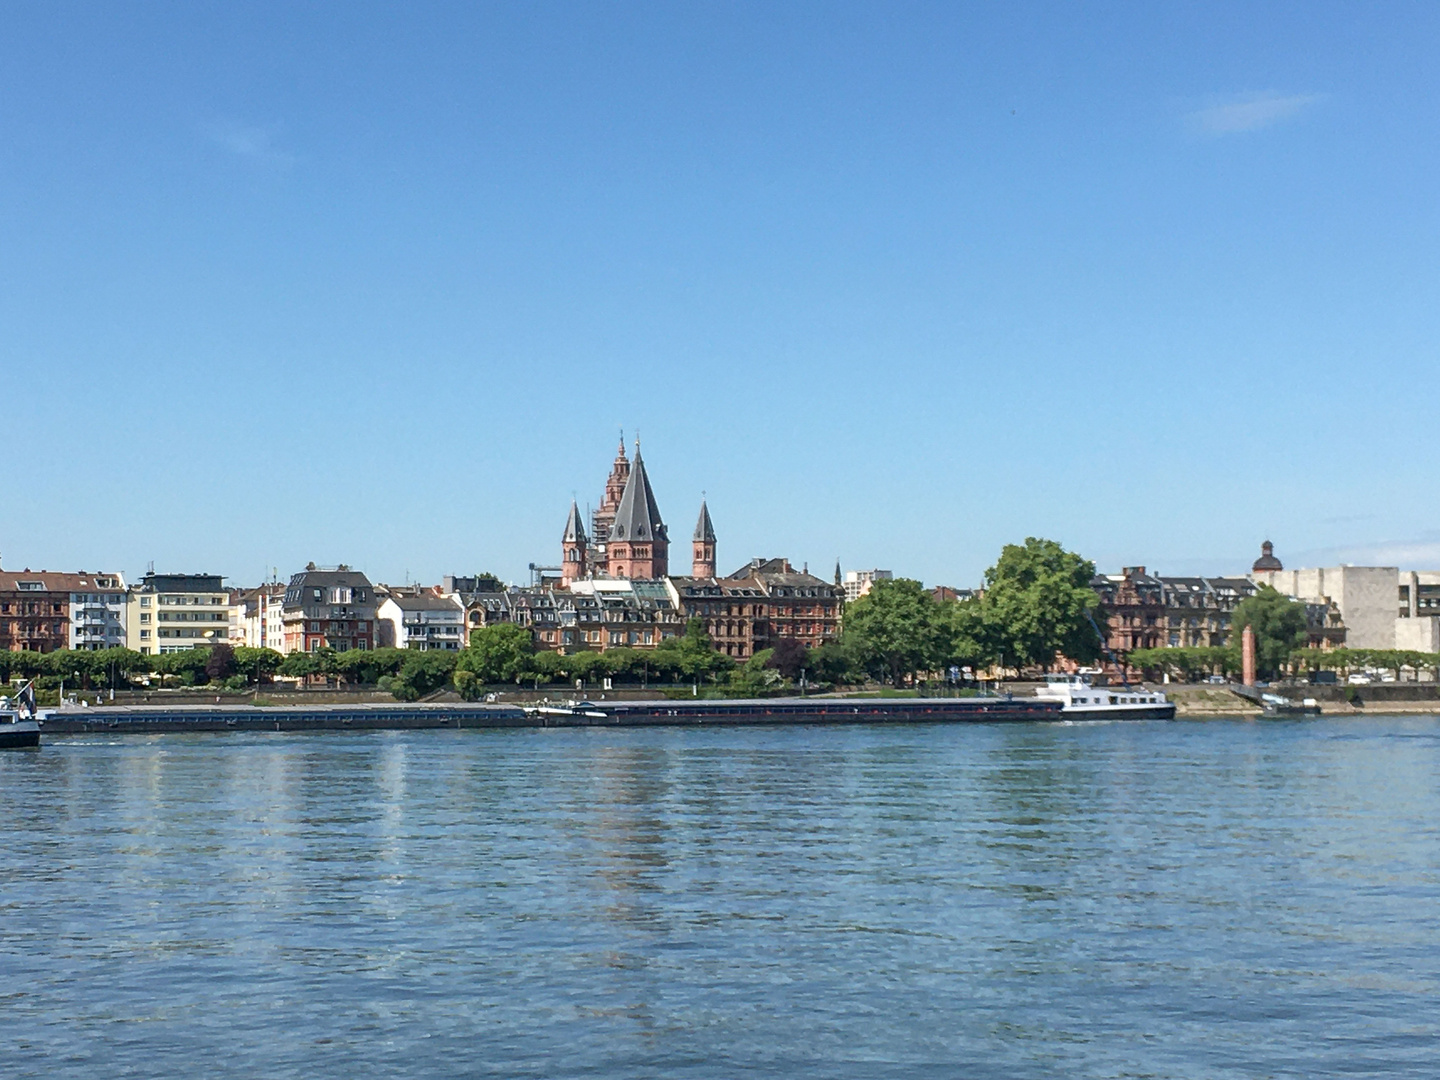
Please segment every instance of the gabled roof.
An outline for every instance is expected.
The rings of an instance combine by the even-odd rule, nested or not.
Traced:
[[[588,542],[576,501],[572,499],[572,503],[563,538],[564,543],[578,543],[582,545]]]
[[[693,541],[708,543],[716,543],[716,538],[706,502],[703,498],[699,516],[693,536]]]
[[[439,597],[432,594],[408,595],[394,594],[389,597],[389,602],[393,603],[404,611],[459,611],[462,606],[458,601],[449,597]]]
[[[625,542],[663,540],[667,539],[665,530],[637,443],[633,464],[610,533],[610,539]]]

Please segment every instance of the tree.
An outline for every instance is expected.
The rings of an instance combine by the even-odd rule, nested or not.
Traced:
[[[1091,619],[1099,620],[1100,599],[1091,585],[1096,570],[1093,563],[1049,540],[1030,537],[1021,545],[1005,545],[996,564],[986,572],[983,610],[990,640],[1009,664],[1051,666],[1059,655],[1084,664],[1099,659],[1103,643]]]
[[[938,605],[940,615],[946,622],[947,653],[945,666],[980,668],[994,661],[998,651],[994,643],[994,635],[986,617],[983,601],[974,599],[940,601]]]
[[[839,684],[851,683],[863,679],[863,667],[854,655],[854,649],[850,640],[843,636],[839,641],[828,641],[810,651],[809,658],[812,674],[818,681]]]
[[[175,677],[182,686],[193,686],[202,684],[207,681],[206,668],[210,654],[209,648],[200,646],[177,652],[159,654],[153,658],[156,673]]]
[[[234,657],[236,672],[245,677],[247,681],[259,682],[268,679],[277,673],[285,657],[274,649],[245,646],[239,646],[234,649]]]
[[[220,642],[210,648],[204,669],[206,675],[211,683],[220,683],[234,674],[236,669],[234,649],[227,643]]]
[[[412,701],[438,690],[450,682],[459,658],[457,652],[438,650],[395,650],[404,654],[397,673],[390,677],[389,690],[398,700]]]
[[[277,670],[277,674],[290,678],[307,678],[315,674],[319,673],[320,667],[315,653],[305,652],[292,652],[284,657]]]
[[[948,620],[931,594],[918,581],[898,578],[875,582],[868,593],[849,606],[845,615],[844,636],[853,649],[853,654],[870,673],[891,680],[898,689],[907,676],[944,667],[950,651],[950,628]]]
[[[714,649],[713,642],[701,618],[690,618],[683,636],[665,639],[653,652],[644,655],[643,661],[654,665],[656,670],[669,670],[690,679],[716,678],[734,667],[734,660]]]
[[[1257,592],[1241,601],[1231,617],[1231,650],[1240,650],[1243,628],[1248,625],[1253,629],[1255,637],[1257,673],[1270,677],[1277,675],[1295,650],[1306,642],[1307,621],[1303,603],[1289,598],[1268,585],[1262,585]]]
[[[765,666],[775,669],[783,679],[794,681],[799,679],[802,672],[809,668],[809,656],[811,651],[803,642],[793,638],[782,638],[775,645]]]
[[[727,690],[732,696],[758,697],[779,687],[783,682],[783,676],[775,662],[774,658],[779,649],[779,645],[774,649],[763,649],[756,652],[748,661],[735,667],[728,673]]]
[[[459,653],[456,670],[470,672],[483,683],[516,682],[529,668],[529,662],[534,652],[530,630],[512,623],[502,623],[472,631],[470,645]]]

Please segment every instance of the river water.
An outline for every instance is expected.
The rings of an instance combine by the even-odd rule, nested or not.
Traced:
[[[1440,720],[1383,718],[1262,724],[1231,722],[588,731],[580,730],[52,738],[41,751],[0,755],[7,820],[0,846],[0,1075],[8,1077],[1184,1077],[1440,1076]]]

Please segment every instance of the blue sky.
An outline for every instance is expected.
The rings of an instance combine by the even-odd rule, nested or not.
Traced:
[[[570,498],[598,501],[619,429],[637,430],[683,568],[702,490],[708,493],[725,569],[775,554],[819,568],[880,566],[933,582],[973,584],[1006,541],[1050,535],[1111,569],[1138,563],[1166,572],[1242,570],[1268,535],[1286,561],[1440,563],[1435,494],[1440,213],[1436,204],[1439,8],[1426,4],[957,4],[189,5],[11,5],[0,34],[0,389],[10,437],[0,551],[5,566],[221,572],[242,584],[313,561],[352,563],[389,582],[485,569],[520,580],[529,561],[554,561]]]

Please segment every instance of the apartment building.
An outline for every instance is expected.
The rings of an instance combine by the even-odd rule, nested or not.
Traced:
[[[124,578],[118,573],[32,571],[27,568],[18,572],[0,570],[0,649],[45,652],[67,649],[98,650],[126,645]]]
[[[127,590],[125,628],[128,647],[147,655],[184,651],[197,646],[209,646],[230,639],[231,617],[230,597],[222,576],[206,574],[158,574],[152,571],[146,573],[138,584]]]
[[[456,651],[465,646],[466,606],[456,597],[417,587],[409,590],[392,589],[389,595],[379,604],[376,617],[377,647],[394,647],[427,651]]]
[[[283,652],[312,651],[327,648],[339,651],[375,648],[378,599],[367,576],[343,564],[325,569],[310,562],[305,570],[292,576],[283,598],[282,616]]]

